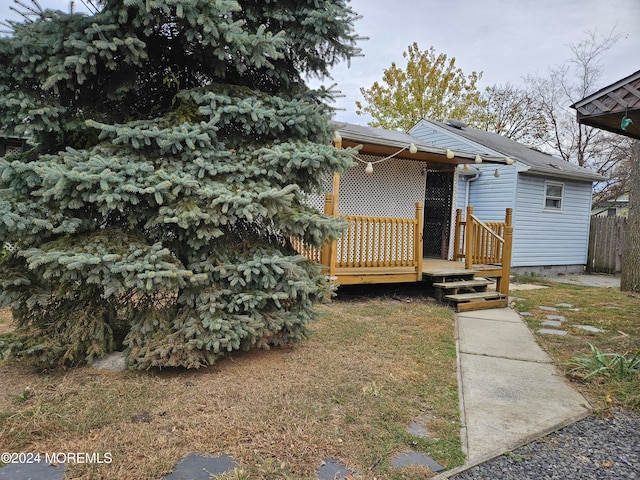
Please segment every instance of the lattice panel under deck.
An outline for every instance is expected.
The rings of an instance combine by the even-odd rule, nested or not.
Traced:
[[[5,151],[5,155],[16,154],[18,154],[22,152],[22,147],[20,146],[11,145],[7,145]]]

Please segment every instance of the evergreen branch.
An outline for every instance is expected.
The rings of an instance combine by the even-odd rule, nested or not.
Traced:
[[[20,0],[14,0],[14,2],[30,12],[33,15],[39,16],[43,16],[44,11],[43,10],[36,0],[31,0],[34,5],[39,9],[37,10],[27,5]],[[10,6],[9,8],[14,11],[18,13],[26,19],[28,19],[28,13],[22,12],[14,7]]]
[[[99,9],[95,6],[91,0],[80,0],[87,9],[88,10],[92,13],[95,14],[99,13]]]

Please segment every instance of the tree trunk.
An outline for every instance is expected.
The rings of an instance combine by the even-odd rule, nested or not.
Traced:
[[[621,285],[621,290],[631,292],[640,292],[640,140],[635,140],[632,147],[631,169],[629,195],[629,218],[626,235],[622,262]]]

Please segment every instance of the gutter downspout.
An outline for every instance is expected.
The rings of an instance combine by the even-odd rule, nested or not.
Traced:
[[[482,172],[478,171],[475,175],[468,177],[465,181],[465,207],[464,212],[466,212],[466,208],[469,206],[470,186],[470,182],[475,181],[481,176]]]

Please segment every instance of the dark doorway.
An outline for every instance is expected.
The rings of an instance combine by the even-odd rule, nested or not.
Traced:
[[[446,259],[448,254],[449,238],[451,219],[451,212],[453,197],[453,171],[426,170],[426,184],[424,210],[423,251],[425,257],[434,257]]]

